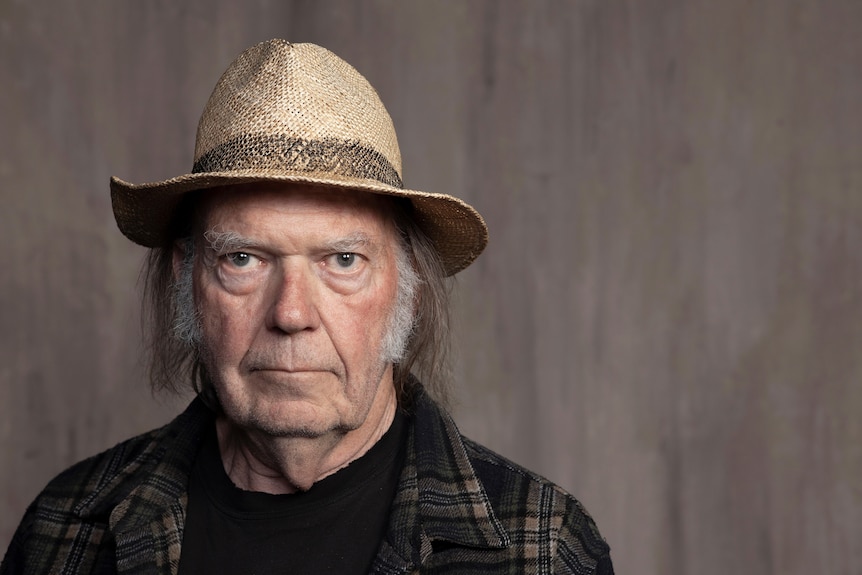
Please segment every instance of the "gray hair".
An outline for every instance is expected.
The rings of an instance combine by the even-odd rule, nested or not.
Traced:
[[[445,405],[449,401],[451,373],[449,366],[449,303],[451,287],[432,242],[416,223],[411,214],[412,208],[409,202],[392,201],[392,212],[399,239],[396,248],[396,261],[398,272],[397,298],[392,310],[381,350],[381,359],[394,365],[393,376],[400,406],[408,410],[419,378],[432,397]],[[176,236],[182,238],[162,247],[151,249],[144,266],[142,276],[145,286],[144,309],[146,340],[150,353],[150,379],[154,391],[165,390],[179,392],[188,384],[213,407],[217,408],[217,399],[201,363],[200,348],[200,318],[194,303],[193,277],[195,242],[193,234],[186,233]],[[173,268],[173,253],[175,246],[185,252],[175,278]],[[208,241],[218,240],[212,234],[208,234]]]

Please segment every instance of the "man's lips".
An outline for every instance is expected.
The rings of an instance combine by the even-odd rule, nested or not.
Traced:
[[[318,367],[305,366],[301,367],[291,367],[283,366],[265,365],[263,366],[255,366],[248,369],[248,373],[253,374],[258,374],[262,376],[279,377],[306,377],[327,374],[336,374],[335,370]]]
[[[267,371],[289,373],[304,373],[325,372],[329,372],[332,370],[317,368],[292,368],[273,366],[258,366],[250,368],[249,372]]]

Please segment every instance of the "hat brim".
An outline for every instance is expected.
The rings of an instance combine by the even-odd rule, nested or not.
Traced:
[[[331,173],[320,176],[274,173],[263,171],[232,171],[188,174],[160,182],[133,184],[112,176],[110,183],[112,206],[119,229],[129,240],[146,247],[160,247],[170,240],[170,230],[176,208],[187,193],[220,187],[259,182],[282,182],[331,187],[408,198],[414,206],[417,223],[432,241],[439,254],[446,275],[451,276],[469,266],[484,249],[488,241],[487,226],[479,213],[470,205],[456,197],[445,194],[408,190],[385,185],[375,180],[363,180],[352,177],[340,177]]]

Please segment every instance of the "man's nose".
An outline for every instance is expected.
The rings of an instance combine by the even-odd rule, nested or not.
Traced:
[[[308,269],[307,265],[298,262],[294,262],[284,266],[275,286],[270,308],[268,320],[268,327],[289,334],[316,329],[320,323],[316,305],[317,293],[313,271]]]

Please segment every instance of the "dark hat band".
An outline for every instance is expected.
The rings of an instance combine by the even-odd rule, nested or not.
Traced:
[[[401,189],[403,185],[400,176],[392,165],[381,153],[356,141],[327,138],[319,140],[310,140],[282,135],[249,135],[240,136],[217,146],[201,156],[194,164],[192,173],[203,173],[260,170],[282,170],[288,172],[326,172],[340,176],[374,180],[388,186]]]

